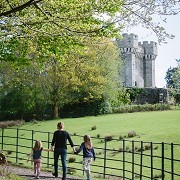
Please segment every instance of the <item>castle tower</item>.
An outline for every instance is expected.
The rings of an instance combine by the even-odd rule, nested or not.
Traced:
[[[142,46],[144,49],[144,77],[145,87],[155,87],[155,60],[157,56],[157,43],[152,41],[149,43],[146,41],[144,41],[142,45]]]
[[[147,87],[155,87],[155,61],[157,54],[157,43],[151,41],[150,44],[146,41],[144,41],[142,45],[138,40],[138,36],[134,34],[122,34],[123,38],[124,39],[117,39],[117,44],[120,49],[124,66],[123,69],[122,75],[123,75],[124,86],[127,87],[138,87],[142,88]]]

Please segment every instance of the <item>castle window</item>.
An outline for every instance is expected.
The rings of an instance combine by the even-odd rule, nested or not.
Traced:
[[[135,87],[137,87],[137,82],[135,80]]]

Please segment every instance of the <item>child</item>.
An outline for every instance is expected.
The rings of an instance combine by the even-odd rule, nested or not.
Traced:
[[[74,153],[77,154],[83,150],[83,171],[85,171],[86,172],[87,180],[90,180],[90,166],[92,159],[93,158],[95,162],[96,155],[95,157],[95,153],[91,139],[92,138],[88,135],[85,135],[84,137],[84,141],[81,145],[79,149]]]
[[[34,163],[34,174],[35,174],[37,179],[39,179],[40,172],[41,162],[41,158],[42,150],[47,151],[53,151],[50,149],[46,149],[42,147],[42,142],[39,140],[38,139],[35,143],[34,148],[32,150],[32,152],[31,152],[27,161],[29,161],[29,160],[31,156]]]

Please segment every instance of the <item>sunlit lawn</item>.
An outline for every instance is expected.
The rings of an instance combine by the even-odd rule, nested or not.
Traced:
[[[32,131],[34,130],[33,138],[42,140],[45,142],[49,139],[49,142],[51,142],[52,134],[56,129],[57,123],[62,120],[65,124],[65,129],[70,133],[75,144],[79,146],[82,141],[82,136],[87,133],[93,137],[94,146],[100,148],[104,148],[104,142],[100,139],[106,136],[112,136],[117,141],[108,142],[108,148],[117,150],[122,148],[122,144],[118,142],[120,136],[127,136],[129,131],[134,131],[138,134],[133,138],[124,138],[130,140],[135,140],[147,142],[156,142],[175,143],[180,144],[180,132],[179,128],[180,118],[180,110],[172,110],[170,111],[148,112],[139,113],[117,114],[76,118],[59,119],[55,120],[29,122],[19,128],[19,136],[29,139],[29,141],[21,139],[19,142],[20,144],[24,144],[31,147],[32,143],[31,141],[32,135]],[[115,154],[108,152],[107,154],[108,158],[122,159],[122,153]],[[113,167],[122,166],[123,163],[107,162],[109,166]],[[68,157],[75,157],[77,162],[81,162],[83,157],[68,154]],[[100,158],[104,157],[102,150],[96,149],[96,152]],[[6,130],[6,135],[14,133],[14,136],[18,135],[16,131]],[[103,166],[103,160],[98,159],[94,164]],[[175,157],[180,159],[180,152],[177,148],[175,152]],[[159,168],[160,164],[159,161],[154,161],[154,167]],[[72,163],[69,166],[81,168],[81,165]],[[159,147],[154,153],[158,155],[162,153]],[[98,170],[102,173],[102,168],[92,167],[92,170]],[[122,172],[111,172],[114,174],[122,175]],[[144,169],[144,173],[149,174],[151,171]],[[131,160],[131,155],[126,155],[127,159]],[[147,159],[143,164],[148,164],[149,160],[147,157]],[[22,147],[20,152],[27,151],[23,147]],[[135,166],[135,171],[139,172],[139,168]],[[139,155],[134,159],[139,162]],[[168,146],[166,154],[170,155]],[[96,130],[92,130],[92,126],[96,126]],[[44,147],[47,148],[48,144],[44,143]],[[175,169],[180,173],[178,169],[179,164]],[[42,133],[41,131],[50,133],[48,138],[48,133]],[[53,158],[53,153],[50,153],[51,158]],[[131,169],[131,165],[125,167]],[[68,151],[72,152],[69,146]],[[96,138],[98,134],[101,138]],[[15,138],[13,143],[17,143]],[[26,158],[25,153],[22,158]],[[12,150],[16,151],[15,146]],[[164,165],[169,167],[168,163]],[[28,132],[21,129],[29,130]],[[81,175],[81,173],[77,173],[77,175]],[[52,159],[49,162],[53,163]],[[131,143],[129,146],[131,149]],[[151,153],[147,151],[146,153]]]

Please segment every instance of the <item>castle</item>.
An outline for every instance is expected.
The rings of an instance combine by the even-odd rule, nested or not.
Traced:
[[[152,41],[149,44],[146,40],[142,42],[144,43],[138,42],[138,36],[134,34],[122,34],[123,38],[124,39],[117,39],[117,44],[120,49],[124,66],[122,76],[123,74],[123,80],[122,78],[125,87],[129,87],[150,88],[154,88],[155,86],[155,60],[157,56],[157,43]]]

